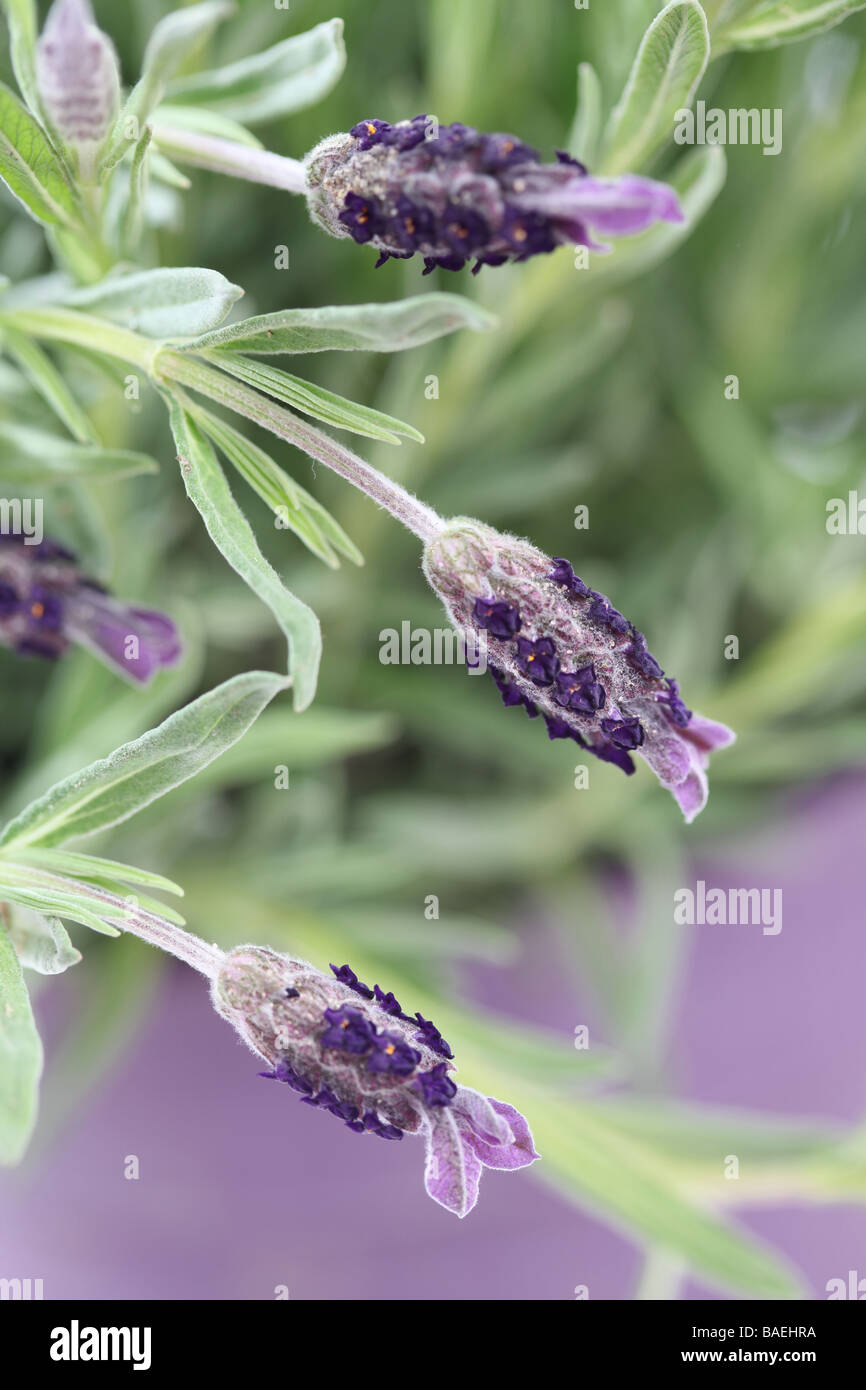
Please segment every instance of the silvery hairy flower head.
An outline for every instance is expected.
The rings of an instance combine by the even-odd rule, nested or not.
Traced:
[[[161,667],[175,664],[181,653],[180,637],[172,621],[161,612],[121,604],[80,571],[73,555],[57,543],[46,539],[32,545],[19,537],[2,534],[0,538],[0,643],[21,654],[54,660],[63,655],[72,642],[91,649],[115,669],[136,683],[147,684]]]
[[[421,115],[393,124],[375,118],[360,122],[347,133],[326,138],[307,157],[308,202],[312,218],[331,234],[369,244],[380,252],[377,266],[392,258],[407,259],[417,252],[424,258],[426,274],[437,268],[457,271],[474,259],[473,274],[483,265],[495,266],[552,251],[559,244],[583,245],[593,250],[610,249],[593,238],[638,233],[658,220],[683,221],[675,193],[667,185],[634,175],[608,179],[590,177],[584,166],[560,150],[555,164],[543,164],[538,153],[515,136],[501,133],[485,134],[459,123],[439,126],[433,117]]]
[[[38,90],[45,111],[58,132],[68,144],[85,153],[100,144],[111,128],[119,104],[120,88],[118,61],[112,42],[95,24],[89,0],[54,0],[36,47],[36,69]]]
[[[550,739],[570,739],[604,761],[614,763],[628,775],[634,771],[632,752],[643,758],[675,797],[689,823],[705,807],[708,793],[706,770],[709,752],[733,742],[732,731],[689,710],[680,695],[678,683],[664,673],[641,632],[604,597],[577,576],[568,560],[548,557],[527,542],[465,517],[449,520],[425,549],[424,568],[428,581],[443,601],[454,626],[467,637],[485,633],[489,668],[506,705],[520,706],[532,717],[542,716]]]
[[[475,1205],[482,1168],[518,1169],[537,1159],[527,1121],[512,1107],[453,1081],[453,1052],[431,1020],[405,1012],[393,994],[360,982],[348,965],[332,966],[333,979],[307,963],[258,946],[240,946],[227,955],[212,985],[214,1007],[269,1066],[261,1075],[285,1084],[307,1105],[327,1112],[355,1133],[398,1142],[406,1134],[423,1134],[426,1144],[425,1189],[434,1200],[463,1218]]]

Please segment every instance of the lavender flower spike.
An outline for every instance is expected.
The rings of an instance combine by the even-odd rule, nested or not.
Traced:
[[[592,235],[616,237],[640,232],[658,220],[683,221],[675,192],[667,185],[634,175],[610,179],[592,178],[582,164],[558,150],[556,164],[543,164],[537,152],[510,134],[484,134],[458,123],[440,127],[433,117],[421,115],[393,124],[377,119],[362,120],[347,133],[326,138],[306,158],[308,201],[312,219],[333,235],[372,245],[380,252],[378,266],[390,258],[407,259],[417,252],[424,258],[426,274],[437,268],[457,271],[474,259],[474,271],[550,252],[559,244],[580,244],[598,252],[610,249]]]
[[[72,554],[56,543],[47,539],[32,545],[22,538],[0,534],[0,643],[22,654],[54,660],[63,655],[71,641],[83,645],[136,684],[146,685],[161,667],[173,665],[181,655],[180,637],[172,621],[159,611],[122,605],[80,571]]]
[[[589,752],[631,774],[634,770],[633,751],[644,759],[677,800],[689,824],[705,806],[708,794],[706,771],[709,753],[734,741],[732,731],[687,709],[676,681],[665,675],[640,632],[602,594],[586,585],[566,559],[550,559],[526,541],[500,533],[478,521],[458,517],[446,523],[425,549],[424,571],[458,631],[477,640],[482,630],[486,639],[489,667],[506,705],[522,705],[530,716],[543,715],[550,739],[570,738]]]
[[[308,1105],[329,1112],[356,1133],[398,1142],[407,1133],[423,1133],[427,1148],[425,1180],[429,1196],[462,1218],[475,1206],[482,1168],[518,1169],[537,1159],[526,1120],[512,1107],[451,1080],[450,1048],[430,1021],[404,1012],[393,995],[363,984],[348,966],[332,967],[332,979],[305,962],[253,945],[236,948],[225,957],[211,984],[214,1007],[270,1067],[262,1076],[285,1083]]]
[[[93,154],[110,130],[119,104],[120,88],[118,60],[110,39],[96,26],[89,0],[54,0],[36,47],[36,70],[39,93],[47,114],[64,140],[78,151],[83,163],[92,167]]]

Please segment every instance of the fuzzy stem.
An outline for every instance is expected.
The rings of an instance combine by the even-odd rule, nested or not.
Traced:
[[[297,447],[335,472],[369,497],[426,543],[440,532],[443,522],[435,511],[417,499],[399,484],[381,473],[339,442],[265,396],[209,366],[172,351],[163,349],[154,367],[167,388],[175,381],[234,411]]]
[[[27,865],[19,864],[3,859],[0,869],[0,886],[5,882],[8,897],[15,901],[16,889],[26,889],[29,894],[37,894],[40,885],[50,890],[84,896],[93,903],[95,913],[109,925],[135,935],[149,944],[169,953],[211,979],[216,978],[226,954],[219,948],[152,913],[109,891],[82,880],[72,879]]]
[[[278,188],[292,193],[303,194],[306,190],[306,175],[304,165],[299,161],[245,144],[206,135],[196,132],[155,123],[153,129],[155,143],[161,152],[182,163]]]

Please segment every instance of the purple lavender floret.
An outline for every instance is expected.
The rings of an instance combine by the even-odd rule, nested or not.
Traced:
[[[60,658],[73,642],[86,647],[112,667],[137,684],[147,684],[162,667],[174,665],[181,655],[180,637],[172,620],[158,611],[121,604],[85,575],[70,552],[52,540],[29,546],[20,536],[0,535],[0,643],[22,654],[53,660]]]
[[[583,165],[559,149],[554,164],[544,164],[538,152],[509,133],[485,134],[459,122],[441,126],[424,114],[392,124],[375,117],[358,123],[348,133],[327,137],[306,159],[308,203],[312,218],[331,234],[370,244],[380,252],[377,263],[421,255],[426,275],[437,268],[458,271],[474,260],[473,274],[484,265],[496,266],[549,253],[561,244],[582,245],[599,252],[610,248],[593,237],[633,235],[660,221],[683,221],[675,192],[665,184],[631,174],[611,179],[592,178]]]
[[[468,641],[477,640],[479,627],[486,633],[489,668],[506,706],[521,705],[532,715],[542,714],[550,740],[570,739],[601,760],[612,763],[628,775],[636,770],[631,754],[637,753],[674,795],[689,823],[705,806],[708,793],[706,770],[709,753],[734,741],[731,730],[690,711],[682,700],[677,682],[666,676],[648,649],[645,638],[600,592],[587,586],[563,557],[550,559],[529,544],[467,517],[447,521],[425,550],[424,567],[428,581],[443,601],[453,624]],[[494,625],[489,615],[507,614],[510,620]]]
[[[243,946],[227,955],[213,985],[213,1005],[270,1068],[260,1075],[286,1083],[308,1105],[336,1116],[352,1131],[394,1141],[414,1132],[424,1134],[427,1150],[425,1181],[429,1196],[459,1216],[465,1216],[475,1205],[482,1168],[518,1169],[537,1159],[526,1120],[511,1106],[454,1082],[452,1052],[430,1020],[395,1015],[375,999],[360,999],[352,986],[319,971],[309,964],[258,946]],[[395,998],[378,991],[389,1004]]]

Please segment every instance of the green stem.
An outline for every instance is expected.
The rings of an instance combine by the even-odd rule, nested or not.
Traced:
[[[28,308],[0,311],[0,327],[7,326],[39,340],[58,341],[96,351],[129,362],[149,375],[153,374],[154,361],[161,347],[160,343],[101,319],[62,308]]]

